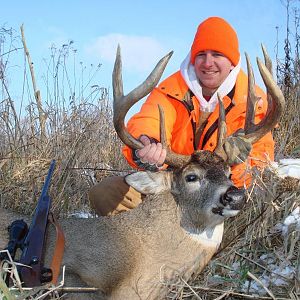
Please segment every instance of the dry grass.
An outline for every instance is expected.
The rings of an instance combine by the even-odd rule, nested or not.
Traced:
[[[47,73],[44,75],[46,96],[41,95],[43,106],[37,105],[36,96],[42,94],[35,88],[33,93],[31,86],[35,76],[29,76],[28,68],[24,69],[23,79],[21,99],[26,100],[26,105],[21,106],[19,114],[9,90],[11,62],[16,60],[16,55],[22,56],[24,40],[20,40],[13,30],[0,30],[0,31],[0,51],[0,74],[2,99],[0,103],[0,205],[27,213],[31,212],[35,206],[38,197],[51,160],[55,159],[57,163],[52,182],[50,194],[53,200],[53,208],[55,212],[63,214],[79,210],[89,210],[87,192],[96,179],[127,169],[129,169],[121,153],[121,144],[113,128],[112,119],[112,108],[108,90],[94,83],[101,66],[90,66],[89,70],[81,63],[75,63],[77,50],[73,48],[72,40],[60,48],[52,47],[50,59],[45,61]],[[68,63],[71,59],[74,64]]]
[[[51,159],[55,159],[57,163],[51,186],[51,195],[53,199],[53,209],[57,212],[70,212],[76,209],[81,209],[87,206],[87,191],[94,182],[97,169],[108,169],[101,175],[110,174],[109,170],[119,170],[126,169],[126,165],[121,153],[121,143],[118,139],[113,129],[112,122],[111,108],[107,99],[101,99],[97,106],[85,104],[69,112],[60,113],[56,110],[48,108],[48,131],[46,139],[43,143],[36,134],[29,130],[30,124],[26,124],[22,133],[17,132],[22,138],[22,142],[10,143],[11,136],[2,136],[4,140],[2,145],[11,145],[2,150],[0,185],[1,205],[28,212],[32,211],[40,192],[43,181],[48,169]],[[7,125],[0,121],[0,127]]]
[[[53,211],[62,215],[79,210],[90,211],[86,193],[95,180],[114,173],[126,172],[128,167],[121,153],[121,144],[114,131],[112,124],[112,111],[108,90],[92,84],[93,77],[88,78],[78,91],[70,82],[83,82],[83,78],[72,78],[65,62],[70,55],[75,53],[71,42],[60,49],[52,49],[51,59],[47,64],[45,79],[47,93],[44,97],[42,114],[45,119],[45,132],[41,133],[40,114],[30,87],[31,81],[24,70],[24,83],[23,87],[27,87],[28,104],[19,115],[9,92],[7,74],[10,57],[3,54],[7,52],[1,43],[0,68],[0,74],[2,98],[0,102],[0,205],[30,214],[35,205],[51,160],[55,159],[57,163],[52,182],[50,194],[53,200]],[[284,237],[278,229],[278,225],[300,204],[298,181],[292,180],[281,181],[272,171],[254,175],[255,183],[249,193],[247,208],[238,217],[227,223],[223,243],[220,250],[202,275],[189,283],[179,280],[178,285],[171,287],[171,299],[298,299],[300,274],[299,261],[300,256],[299,245],[299,232],[291,229]],[[299,84],[289,89],[286,112],[274,134],[277,143],[276,154],[277,158],[298,156],[300,120]],[[286,280],[288,285],[281,287],[273,281],[267,286],[261,280],[263,273],[271,277],[272,271],[262,255],[268,255],[274,266],[292,266],[295,271],[292,279],[279,274],[279,278]],[[10,46],[18,42],[10,31],[0,31],[0,43],[9,38]],[[265,294],[258,296],[250,288],[253,282],[264,286]],[[85,86],[93,86],[87,94]],[[56,70],[54,74],[48,70]]]
[[[300,116],[298,112],[300,111],[300,83],[298,82],[294,87],[285,92],[285,96],[286,102],[285,112],[280,121],[278,127],[274,132],[274,137],[277,142],[276,145],[276,158],[289,157],[299,157],[300,151],[300,142],[299,144],[300,136]],[[284,85],[281,89],[285,90]]]

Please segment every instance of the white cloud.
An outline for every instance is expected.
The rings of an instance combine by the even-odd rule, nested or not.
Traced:
[[[167,52],[159,42],[159,41],[151,37],[117,34],[110,34],[99,37],[89,45],[85,47],[88,54],[111,63],[114,63],[116,51],[118,43],[121,47],[122,63],[123,67],[126,71],[143,72],[151,71],[161,57],[165,55]]]
[[[50,26],[51,27],[47,27],[47,32],[51,37],[51,39],[47,41],[46,40],[45,47],[48,49],[55,45],[56,48],[60,48],[63,44],[67,43],[70,39],[67,38],[66,34],[62,29],[58,27]]]

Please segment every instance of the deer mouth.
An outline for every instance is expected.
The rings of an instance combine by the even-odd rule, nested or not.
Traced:
[[[237,215],[240,211],[241,210],[237,210],[225,207],[214,207],[212,210],[213,213],[219,215],[223,217],[233,217]]]
[[[232,186],[228,188],[228,189],[220,198],[220,205],[212,208],[212,212],[221,216],[227,217],[231,217],[236,216],[243,207],[246,202],[246,198],[245,191],[244,189],[239,189],[233,186]]]

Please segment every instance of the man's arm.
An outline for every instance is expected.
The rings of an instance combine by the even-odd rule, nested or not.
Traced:
[[[123,149],[123,153],[129,164],[133,167],[144,168],[143,163],[161,166],[165,159],[165,150],[163,150],[161,144],[153,141],[159,141],[160,137],[160,125],[158,105],[159,103],[162,107],[165,114],[165,123],[167,139],[167,143],[171,144],[171,134],[176,118],[176,110],[170,102],[165,94],[161,93],[158,89],[154,89],[145,102],[142,107],[141,110],[130,119],[127,126],[128,131],[135,137],[140,139],[145,146],[145,147],[135,152],[126,145]],[[139,159],[142,164],[137,163]]]

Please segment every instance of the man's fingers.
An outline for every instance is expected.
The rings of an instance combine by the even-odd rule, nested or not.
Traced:
[[[152,144],[152,146],[149,152],[148,160],[150,164],[157,164],[157,163],[160,158],[162,150],[162,144],[160,143],[156,143],[158,144]]]
[[[151,143],[150,139],[148,139],[150,138],[144,135],[142,135],[139,139],[142,143],[142,144],[146,146],[146,145],[150,145]]]
[[[160,166],[163,165],[166,157],[166,150],[162,148],[162,144],[160,143],[151,143],[151,141],[148,136],[144,135],[141,135],[139,139],[142,143],[144,146],[143,148],[136,151],[136,154],[140,159],[142,163],[148,163],[152,165],[156,165]]]
[[[152,163],[152,158],[155,152],[156,148],[156,144],[154,143],[147,145],[143,148],[137,151],[137,155],[141,160],[144,164],[146,162],[148,163]]]
[[[148,153],[151,146],[151,144],[144,146],[143,148],[136,151],[137,156],[140,158],[144,158],[144,156]]]
[[[144,159],[147,162],[151,164],[155,164],[156,163],[155,158],[156,153],[157,149],[157,144],[153,143],[150,146],[149,151],[145,154]]]
[[[162,149],[161,154],[160,152],[160,156],[156,164],[158,166],[162,166],[164,164],[166,157],[166,149]]]
[[[152,143],[152,144],[147,145],[143,148],[137,151],[137,155],[141,160],[141,162],[146,163],[148,163],[152,165],[161,165],[164,163],[166,156],[166,150],[162,148],[162,144],[160,143],[154,144],[156,143]]]

